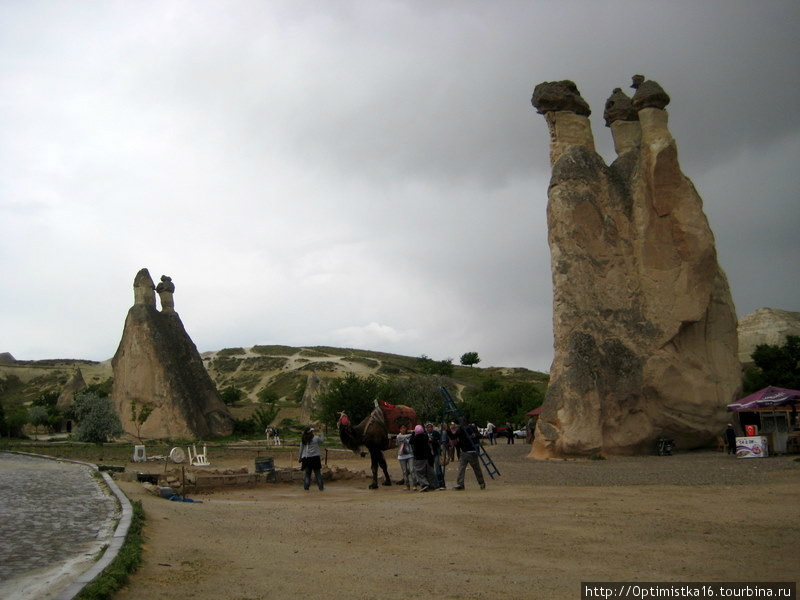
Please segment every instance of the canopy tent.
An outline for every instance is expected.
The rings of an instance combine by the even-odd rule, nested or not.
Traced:
[[[529,416],[537,416],[541,413],[542,409],[542,407],[541,406],[526,413],[528,417]]]
[[[800,403],[800,391],[774,387],[770,386],[747,396],[737,401],[727,405],[727,410],[735,412],[752,411],[786,405]]]

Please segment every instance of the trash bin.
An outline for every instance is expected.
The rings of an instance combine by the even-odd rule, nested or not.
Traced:
[[[256,473],[263,473],[273,471],[275,470],[274,463],[274,459],[271,457],[267,457],[263,458],[255,458],[255,469]]]

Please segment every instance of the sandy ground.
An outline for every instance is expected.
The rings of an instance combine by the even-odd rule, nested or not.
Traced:
[[[150,495],[136,482],[119,483],[132,500],[142,500],[146,515],[144,564],[116,599],[190,598],[243,600],[305,598],[353,599],[476,598],[580,598],[581,581],[680,582],[727,581],[800,581],[800,463],[789,457],[742,460],[711,451],[664,457],[647,457],[597,461],[535,461],[527,458],[526,445],[486,447],[502,474],[481,491],[468,470],[466,491],[405,492],[401,486],[368,490],[366,480],[328,482],[324,491],[304,491],[299,484],[270,484],[196,496],[202,503],[171,502]],[[366,471],[369,459],[333,452],[328,462]],[[233,460],[215,467],[252,466]],[[399,475],[397,461],[390,457],[390,473]],[[278,465],[291,464],[289,455],[275,458]],[[448,485],[452,486],[456,470],[448,468]]]

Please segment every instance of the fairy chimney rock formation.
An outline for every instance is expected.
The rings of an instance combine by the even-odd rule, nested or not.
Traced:
[[[725,405],[738,397],[741,376],[737,353],[736,316],[726,277],[717,262],[713,236],[692,183],[680,172],[676,144],[668,129],[665,107],[670,98],[658,84],[636,75],[632,100],[617,87],[606,103],[604,116],[614,139],[617,158],[609,167],[595,151],[589,119],[589,109],[572,81],[537,84],[531,103],[545,117],[550,134],[551,181],[549,186],[547,216],[554,298],[553,317],[555,352],[550,381],[531,454],[535,458],[653,453],[659,436],[674,438],[680,450],[703,446],[714,440],[726,424]]]
[[[85,390],[88,387],[85,381],[80,368],[77,368],[60,393],[56,405],[57,409],[62,412],[69,408],[73,403],[75,393]]]
[[[170,276],[162,275],[160,283],[156,287],[156,292],[158,293],[162,308],[162,311],[167,312],[174,312],[174,303],[173,294],[175,290],[175,287]]]
[[[112,397],[125,431],[137,436],[137,428],[132,419],[132,404],[138,414],[143,406],[150,406],[153,410],[138,432],[143,438],[174,439],[184,438],[199,439],[229,435],[233,429],[233,419],[205,368],[196,347],[185,330],[172,301],[174,286],[168,276],[163,276],[160,291],[155,287],[147,269],[141,269],[134,279],[134,304],[128,312],[121,341],[112,362],[114,377]],[[157,290],[162,303],[162,311],[157,311],[155,296]]]

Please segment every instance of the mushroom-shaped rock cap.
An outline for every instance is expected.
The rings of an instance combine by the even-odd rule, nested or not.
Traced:
[[[605,104],[604,117],[607,128],[615,121],[638,121],[638,113],[634,108],[630,98],[619,88],[615,88]]]
[[[636,89],[632,102],[634,109],[638,111],[645,108],[654,108],[663,109],[670,103],[670,97],[657,82],[650,80],[644,80],[644,77],[640,75],[634,75],[632,87]]]
[[[558,111],[568,111],[588,117],[591,113],[590,107],[581,96],[574,82],[567,80],[555,82],[543,82],[535,86],[531,102],[539,114]]]

